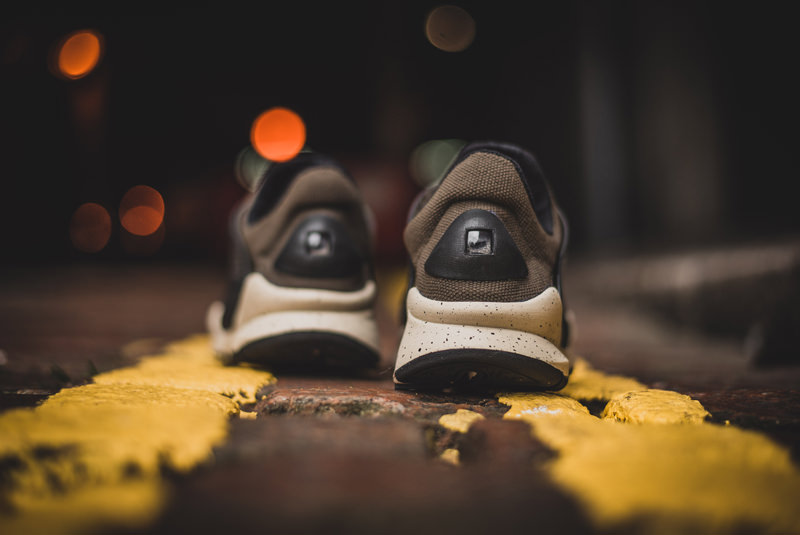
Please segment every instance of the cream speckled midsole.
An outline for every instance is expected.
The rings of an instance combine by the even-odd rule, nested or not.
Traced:
[[[538,296],[527,301],[506,303],[494,302],[450,302],[427,299],[414,287],[409,290],[407,298],[407,321],[398,352],[395,370],[422,356],[443,351],[463,349],[480,349],[512,353],[544,362],[557,369],[567,376],[570,368],[568,359],[557,345],[560,341],[562,322],[562,303],[557,290],[551,287]]]
[[[250,273],[242,283],[241,294],[230,329],[224,329],[221,322],[226,309],[222,302],[214,302],[209,308],[206,321],[214,350],[221,355],[230,355],[252,342],[279,335],[302,332],[325,332],[349,337],[377,352],[379,347],[378,331],[373,310],[376,289],[374,281],[368,281],[362,289],[351,292],[344,292],[303,288],[291,288],[274,285],[258,273]]]

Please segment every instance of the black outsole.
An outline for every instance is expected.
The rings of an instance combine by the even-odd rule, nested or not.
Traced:
[[[232,355],[231,364],[246,362],[277,372],[308,375],[312,374],[347,373],[357,370],[370,370],[376,367],[380,358],[378,353],[349,337],[334,333],[312,331],[308,332],[296,332],[279,335],[251,342]]]
[[[394,385],[397,390],[441,390],[498,391],[505,390],[522,391],[559,390],[567,384],[567,378],[561,371],[542,361],[529,357],[509,352],[481,349],[452,349],[427,354],[416,358],[395,371],[395,376],[399,384]]]

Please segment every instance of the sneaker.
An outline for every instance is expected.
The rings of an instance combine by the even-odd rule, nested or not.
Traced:
[[[461,387],[487,389],[538,389],[557,390],[566,385],[571,366],[564,351],[568,334],[561,291],[560,267],[567,240],[567,227],[534,156],[517,146],[496,142],[481,142],[465,145],[439,183],[421,192],[412,208],[403,238],[411,259],[411,273],[405,306],[406,320],[393,375],[397,387],[415,389]]]
[[[229,362],[247,362],[281,370],[301,371],[375,367],[379,360],[379,339],[373,308],[377,289],[371,261],[374,220],[351,177],[333,160],[320,154],[303,152],[288,162],[270,164],[253,194],[247,197],[233,213],[230,224],[232,248],[231,276],[225,300],[213,303],[207,313],[207,323],[214,349]]]

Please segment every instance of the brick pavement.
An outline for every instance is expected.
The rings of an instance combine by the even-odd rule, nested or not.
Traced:
[[[332,532],[484,532],[488,531],[585,533],[599,530],[576,497],[553,482],[546,469],[559,453],[530,432],[528,424],[501,419],[508,408],[494,397],[449,396],[395,392],[388,378],[391,351],[398,335],[389,302],[379,312],[383,333],[384,369],[373,377],[351,378],[282,377],[260,393],[265,397],[243,408],[258,414],[255,419],[233,419],[228,439],[214,451],[214,463],[201,465],[188,474],[164,472],[173,494],[161,516],[147,529],[156,533],[182,531],[217,532],[224,528],[261,529],[267,526],[285,533]],[[220,272],[175,267],[122,271],[96,268],[67,270],[48,279],[29,274],[4,277],[0,287],[0,346],[7,358],[0,374],[3,407],[34,405],[64,386],[85,383],[93,373],[134,365],[142,354],[153,354],[165,342],[199,330],[205,305],[221,291]],[[738,341],[723,337],[708,338],[645,313],[625,302],[586,293],[567,294],[579,320],[576,349],[599,370],[635,376],[647,386],[681,391],[704,403],[714,423],[758,430],[786,447],[798,462],[798,368],[755,368],[749,364]],[[485,416],[462,434],[440,424],[439,417],[466,409]],[[637,532],[649,527],[638,518],[617,525],[616,531]],[[605,400],[584,401],[594,415],[601,415]],[[459,451],[460,467],[447,463],[446,451]],[[749,526],[756,532],[770,532],[762,526]]]

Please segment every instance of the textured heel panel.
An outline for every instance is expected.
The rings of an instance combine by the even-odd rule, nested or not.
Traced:
[[[471,143],[463,147],[459,155],[451,165],[450,171],[471,155],[477,153],[494,154],[504,158],[513,164],[521,179],[530,202],[542,227],[548,234],[552,235],[554,227],[553,209],[551,195],[542,171],[534,156],[527,151],[508,143],[492,141],[480,141]]]
[[[479,209],[471,209],[458,216],[448,228],[438,242],[425,263],[425,270],[427,274],[445,279],[479,281],[496,281],[524,279],[528,274],[527,266],[520,252],[502,221],[494,214],[488,211]]]
[[[275,268],[279,271],[296,276],[315,278],[338,278],[357,277],[361,275],[366,256],[358,250],[344,225],[333,218],[323,215],[313,215],[304,220],[294,231],[276,260]]]

